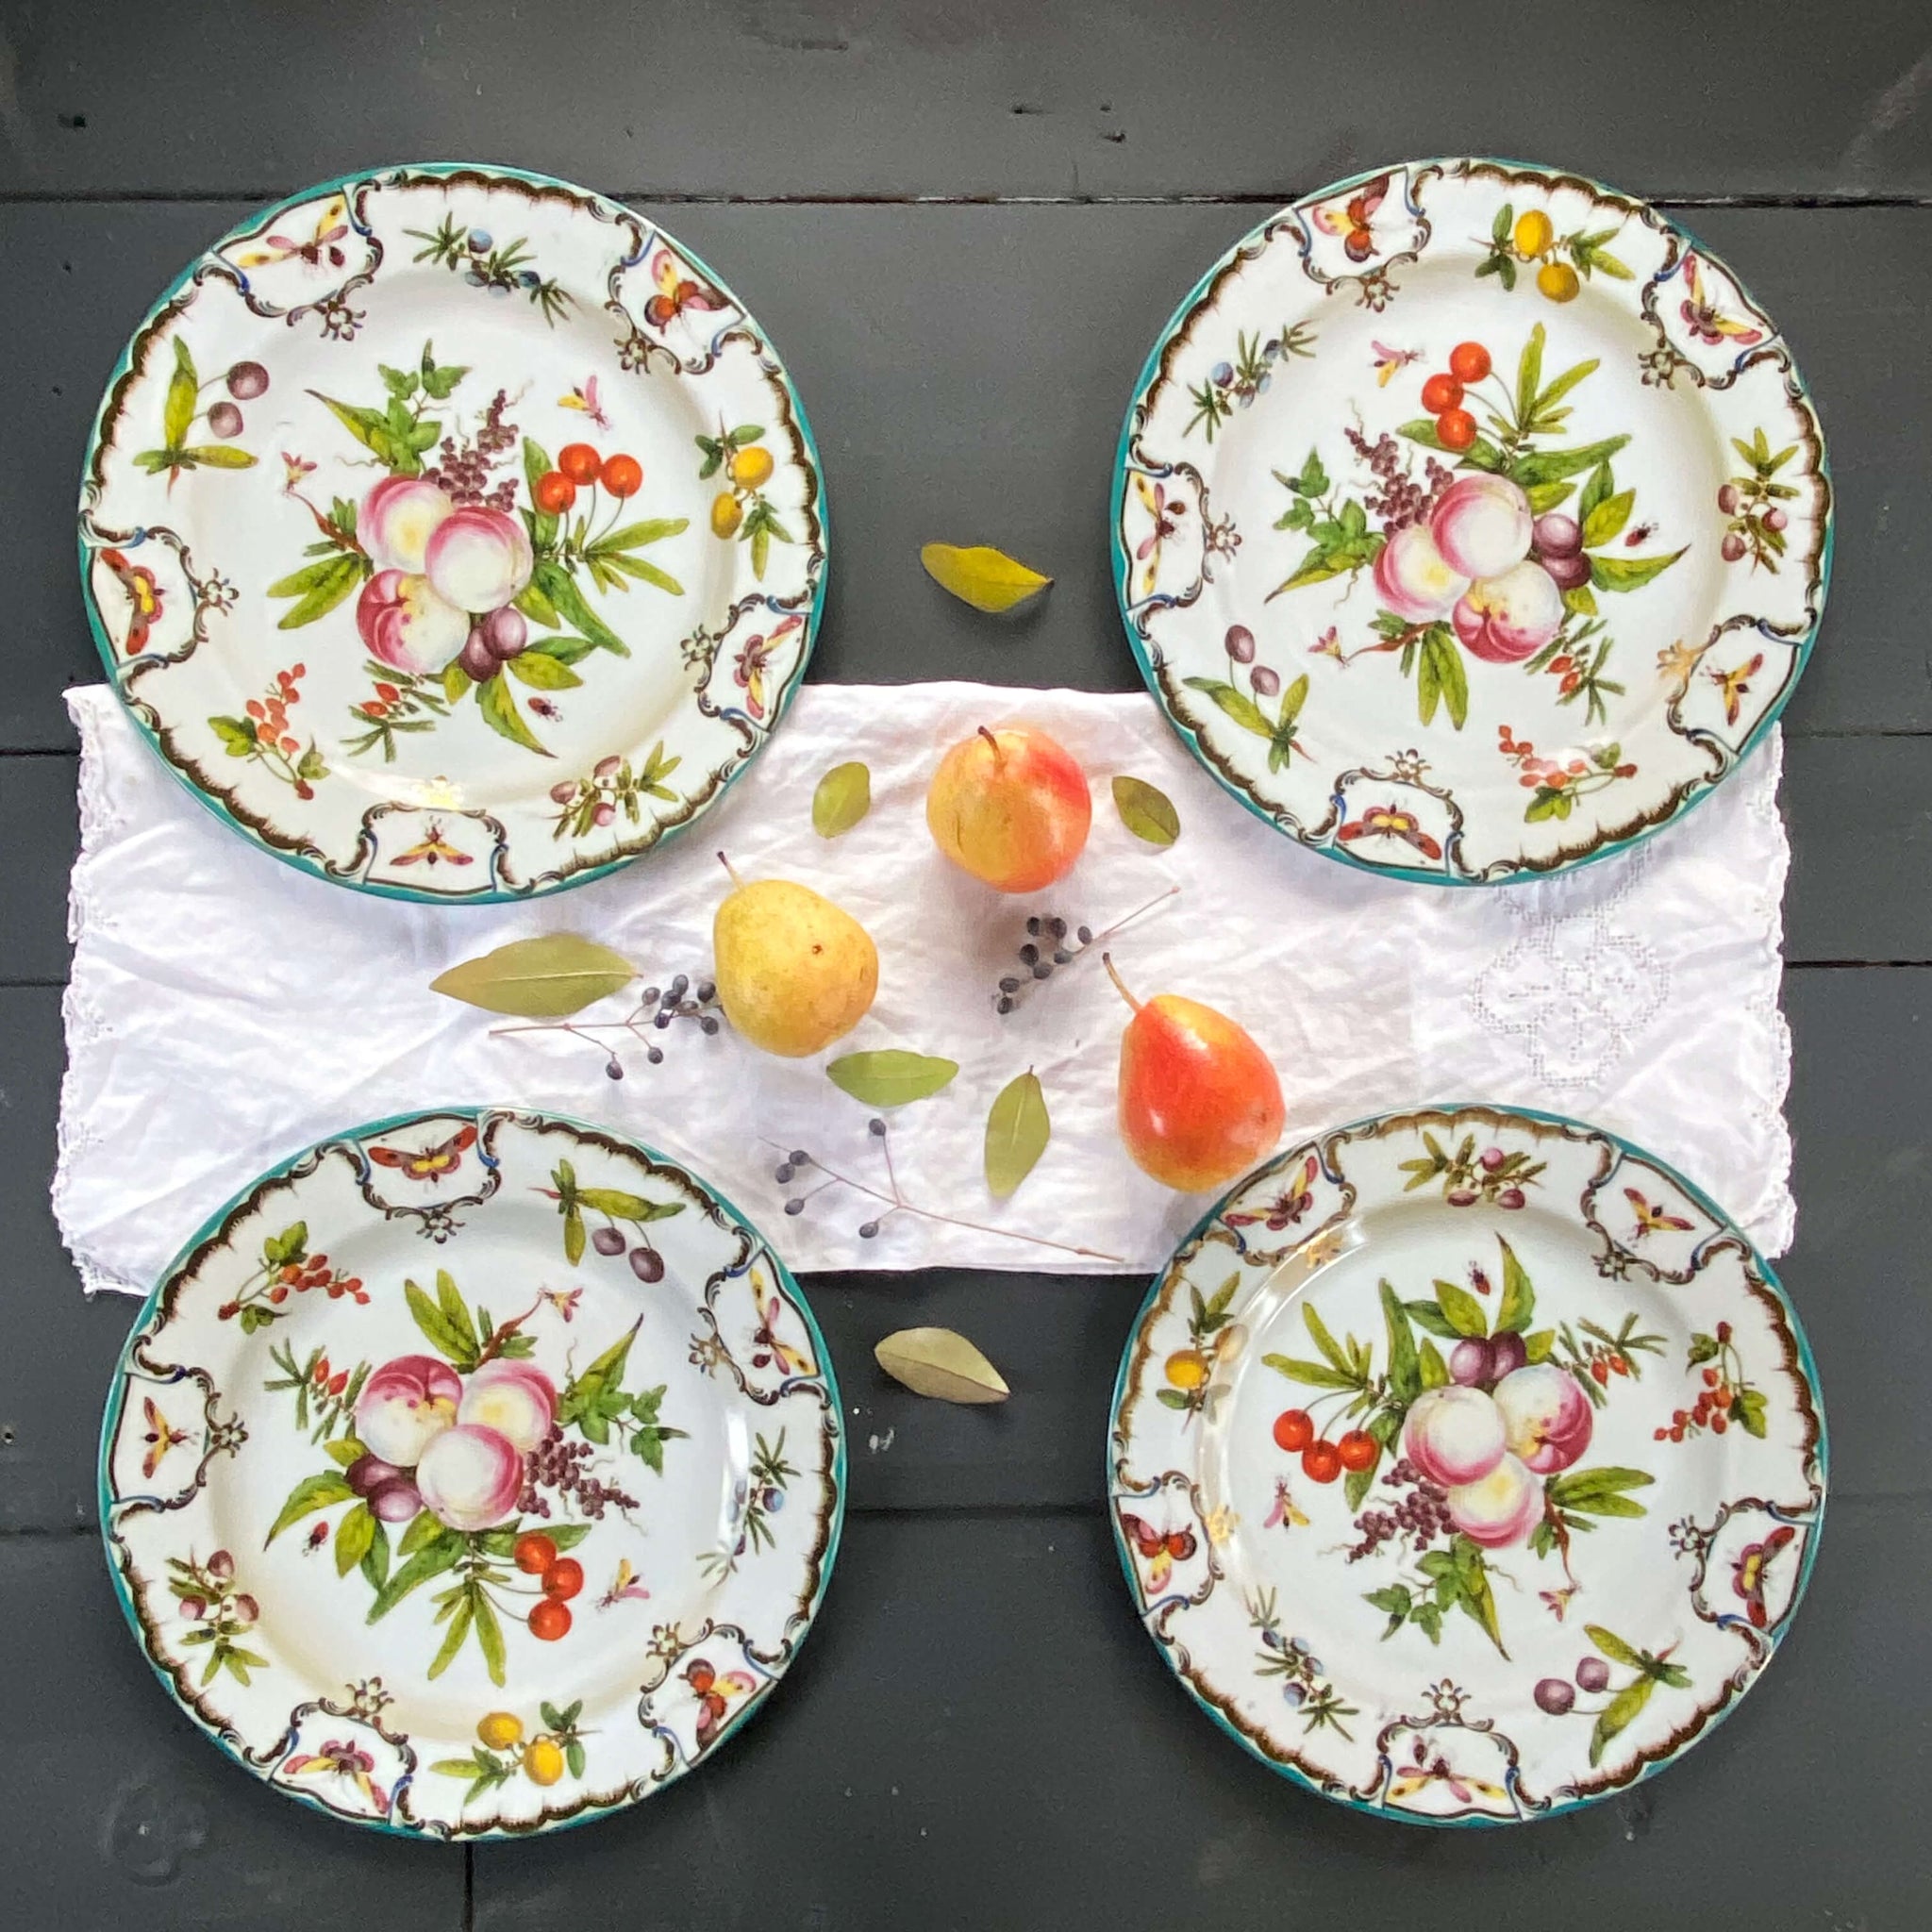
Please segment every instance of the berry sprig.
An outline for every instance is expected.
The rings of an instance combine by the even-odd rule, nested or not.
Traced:
[[[623,1512],[638,1508],[639,1500],[618,1486],[592,1474],[585,1467],[594,1450],[589,1441],[566,1442],[561,1429],[554,1425],[548,1436],[526,1457],[525,1488],[517,1506],[525,1512],[547,1519],[551,1513],[549,1502],[540,1491],[548,1488],[572,1504],[579,1515],[591,1521],[600,1520],[608,1507]],[[530,1569],[520,1553],[517,1557],[520,1568]],[[548,1538],[519,1541],[519,1553],[524,1541],[549,1541]],[[550,1554],[555,1560],[554,1542]]]
[[[605,1058],[604,1072],[610,1080],[624,1079],[626,1071],[615,1049],[596,1037],[618,1033],[644,1045],[647,1063],[662,1064],[664,1050],[648,1035],[668,1032],[676,1020],[694,1021],[703,1036],[715,1037],[723,1027],[715,983],[708,978],[693,983],[687,974],[678,974],[663,989],[654,984],[643,989],[634,1010],[621,1020],[606,1023],[581,1023],[570,1020],[523,1023],[491,1028],[492,1037],[540,1031],[558,1031],[581,1039],[595,1047]]]
[[[1436,1539],[1449,1536],[1453,1530],[1444,1491],[1425,1477],[1406,1457],[1397,1460],[1385,1476],[1391,1486],[1407,1489],[1407,1493],[1397,1498],[1391,1507],[1369,1509],[1357,1518],[1355,1525],[1361,1539],[1346,1552],[1350,1564],[1374,1554],[1384,1543],[1408,1539],[1415,1553],[1424,1552]]]
[[[1003,974],[991,997],[994,1011],[1003,1016],[1012,1012],[1035,987],[1050,979],[1058,969],[1071,965],[1181,891],[1175,885],[1097,933],[1084,923],[1070,928],[1067,919],[1055,915],[1032,915],[1025,922],[1026,938],[1018,948],[1015,957],[1022,971]]]

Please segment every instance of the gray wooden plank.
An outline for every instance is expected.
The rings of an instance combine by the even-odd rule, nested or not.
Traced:
[[[1757,7],[1749,0],[1711,0],[1660,16],[1641,0],[1607,0],[1568,12],[1495,0],[1403,11],[1399,33],[1369,25],[1349,0],[1207,0],[1043,7],[1025,0],[910,8],[889,0],[679,0],[648,8],[585,0],[557,14],[505,0],[462,7],[245,8],[196,0],[161,8],[162,25],[129,28],[130,8],[112,0],[16,1],[5,13],[11,85],[1,187],[47,192],[152,191],[241,193],[304,183],[379,157],[507,158],[603,185],[687,193],[1275,193],[1304,191],[1404,149],[1417,154],[1491,152],[1566,161],[1650,192],[1922,192],[1932,187],[1924,10],[1909,4]]]
[[[464,1849],[407,1841],[306,1814],[234,1767],[169,1701],[128,1631],[113,1595],[98,1535],[0,1539],[0,1610],[12,1650],[7,1729],[12,1747],[0,1755],[0,1885],[12,1924],[85,1932],[139,1924],[147,1932],[312,1932],[319,1924],[408,1925],[425,1932],[457,1932],[467,1925]]]
[[[946,677],[1122,690],[1139,685],[1109,588],[1105,512],[1121,415],[1147,348],[1190,284],[1262,210],[1230,207],[703,207],[658,209],[731,280],[769,329],[797,380],[824,452],[835,538],[829,604],[812,675],[850,682]],[[1790,715],[1795,731],[1932,730],[1932,698],[1917,575],[1893,507],[1932,495],[1932,444],[1917,432],[1932,396],[1932,209],[1745,210],[1694,209],[1694,226],[1739,268],[1784,322],[1821,400],[1840,491],[1840,560],[1824,637]],[[0,524],[9,532],[11,634],[36,641],[0,686],[0,750],[72,744],[60,690],[101,675],[77,596],[72,534],[76,474],[100,390],[129,331],[184,262],[247,210],[243,204],[0,205],[0,255],[11,264],[15,329],[0,373],[0,423],[33,425],[0,470]],[[1056,575],[1054,591],[1014,620],[991,622],[945,596],[920,571],[919,545],[930,541],[997,542]]]
[[[1922,1505],[1839,1507],[1784,1655],[1736,1712],[1684,1760],[1635,1792],[1558,1820],[1504,1833],[1427,1831],[1356,1815],[1289,1786],[1233,1745],[1185,1697],[1133,1619],[1105,1521],[1098,1513],[1014,1519],[865,1518],[849,1525],[824,1610],[795,1671],[745,1736],[689,1780],[581,1835],[475,1854],[477,1932],[543,1924],[593,1897],[624,1899],[624,1923],[643,1932],[727,1925],[858,1932],[1092,1925],[1173,1932],[1246,1924],[1479,1927],[1512,1932],[1550,1926],[1690,1928],[1730,1916],[1772,1926],[1907,1932],[1932,1914],[1932,1852],[1919,1824],[1919,1786],[1932,1767],[1932,1693],[1920,1665],[1924,1594],[1932,1585],[1932,1521]]]

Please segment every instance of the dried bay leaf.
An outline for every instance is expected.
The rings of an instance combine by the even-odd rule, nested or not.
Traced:
[[[827,770],[817,785],[812,801],[812,824],[819,836],[830,840],[856,826],[869,812],[871,802],[869,768],[862,762],[851,761]]]
[[[928,575],[947,591],[978,610],[991,613],[1004,612],[1050,586],[1054,581],[990,546],[958,547],[931,542],[922,547],[921,560]]]
[[[491,1012],[538,1019],[564,1018],[622,989],[637,975],[631,965],[612,950],[575,933],[555,933],[514,941],[446,971],[431,982],[431,990]]]
[[[854,1053],[828,1063],[825,1072],[834,1084],[856,1099],[874,1107],[894,1107],[933,1095],[950,1083],[959,1069],[956,1061],[898,1049]]]
[[[1142,841],[1158,846],[1171,846],[1179,836],[1180,824],[1175,808],[1166,794],[1154,786],[1134,776],[1122,774],[1111,779],[1111,791],[1117,809],[1127,829]]]
[[[974,1344],[954,1331],[938,1326],[898,1330],[875,1345],[874,1357],[885,1373],[917,1394],[958,1404],[981,1405],[1006,1401],[1010,1391],[1003,1377]]]
[[[991,1110],[985,1131],[984,1160],[987,1182],[991,1193],[1003,1199],[1011,1195],[1041,1157],[1050,1140],[1051,1124],[1041,1082],[1031,1069],[1009,1082],[997,1096]]]

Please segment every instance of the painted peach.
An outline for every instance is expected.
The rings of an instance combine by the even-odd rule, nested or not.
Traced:
[[[419,574],[424,571],[427,545],[435,530],[453,514],[456,506],[441,488],[423,478],[390,476],[376,483],[364,497],[357,521],[357,537],[379,569]]]
[[[1489,662],[1516,663],[1529,658],[1550,641],[1561,624],[1564,612],[1561,591],[1541,565],[1525,561],[1495,577],[1474,581],[1454,608],[1452,619],[1457,638],[1473,655]]]
[[[368,579],[359,596],[356,613],[358,631],[370,654],[391,667],[419,675],[441,672],[462,649],[471,628],[466,614],[438,595],[426,576],[386,568]]]
[[[1506,1454],[1506,1437],[1502,1416],[1489,1394],[1474,1387],[1453,1384],[1424,1391],[1408,1408],[1402,1437],[1404,1452],[1426,1478],[1447,1489],[1473,1483],[1488,1475]]]
[[[499,1359],[481,1366],[469,1377],[456,1416],[458,1423],[485,1425],[503,1435],[523,1454],[534,1449],[550,1432],[558,1400],[554,1383],[544,1372],[529,1362]]]
[[[486,613],[512,601],[530,581],[534,559],[527,536],[520,522],[501,511],[483,506],[468,506],[455,511],[437,526],[427,541],[425,568],[434,589],[444,601],[468,613]]]
[[[429,1442],[416,1467],[415,1481],[424,1504],[441,1522],[462,1532],[489,1529],[515,1515],[524,1482],[524,1458],[511,1441],[495,1428],[475,1424],[458,1424],[444,1429]]]
[[[1446,1491],[1446,1506],[1455,1527],[1481,1546],[1495,1548],[1516,1543],[1527,1537],[1543,1514],[1544,1501],[1541,1486],[1516,1457],[1506,1453],[1483,1477]]]
[[[1435,545],[1451,570],[1471,579],[1497,577],[1524,560],[1532,545],[1533,521],[1526,494],[1508,478],[1477,473],[1461,477],[1448,488],[1432,511],[1429,527]]]
[[[1445,615],[1468,588],[1469,576],[1457,573],[1442,556],[1426,525],[1411,525],[1393,533],[1377,555],[1372,574],[1377,593],[1386,608],[1409,623],[1428,623]]]
[[[415,1465],[431,1441],[453,1425],[463,1388],[454,1370],[438,1357],[414,1354],[390,1359],[370,1375],[355,1406],[356,1435],[371,1455],[401,1471]]]
[[[1533,1472],[1545,1475],[1569,1468],[1589,1449],[1593,1428],[1593,1408],[1574,1376],[1550,1363],[1517,1368],[1498,1382],[1492,1397],[1504,1422],[1508,1449]]]

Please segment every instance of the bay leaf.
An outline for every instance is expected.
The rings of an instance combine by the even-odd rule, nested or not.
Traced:
[[[959,547],[931,542],[922,547],[921,559],[925,570],[944,590],[980,611],[1001,613],[1049,587],[1053,580],[990,546]]]
[[[1008,1082],[994,1101],[986,1124],[984,1150],[985,1174],[991,1192],[1003,1199],[1011,1195],[1039,1160],[1050,1141],[1051,1124],[1041,1082],[1031,1069]]]
[[[1137,837],[1153,845],[1165,846],[1173,844],[1179,835],[1180,824],[1175,808],[1166,794],[1154,786],[1131,775],[1116,775],[1111,782],[1113,798],[1124,824]]]
[[[812,824],[818,835],[828,840],[839,836],[859,823],[871,809],[870,770],[863,762],[852,761],[833,767],[825,773],[817,785],[812,801]]]
[[[956,1061],[898,1049],[888,1049],[846,1055],[827,1065],[825,1072],[834,1084],[854,1098],[874,1107],[894,1107],[933,1095],[950,1083],[959,1069]]]
[[[622,989],[637,975],[629,963],[609,948],[575,933],[555,933],[515,941],[449,969],[431,982],[431,990],[494,1013],[539,1019],[566,1017]]]
[[[874,1357],[885,1373],[917,1394],[958,1404],[981,1405],[1006,1401],[1010,1391],[1003,1377],[972,1342],[949,1328],[924,1327],[896,1331],[875,1345]]]

